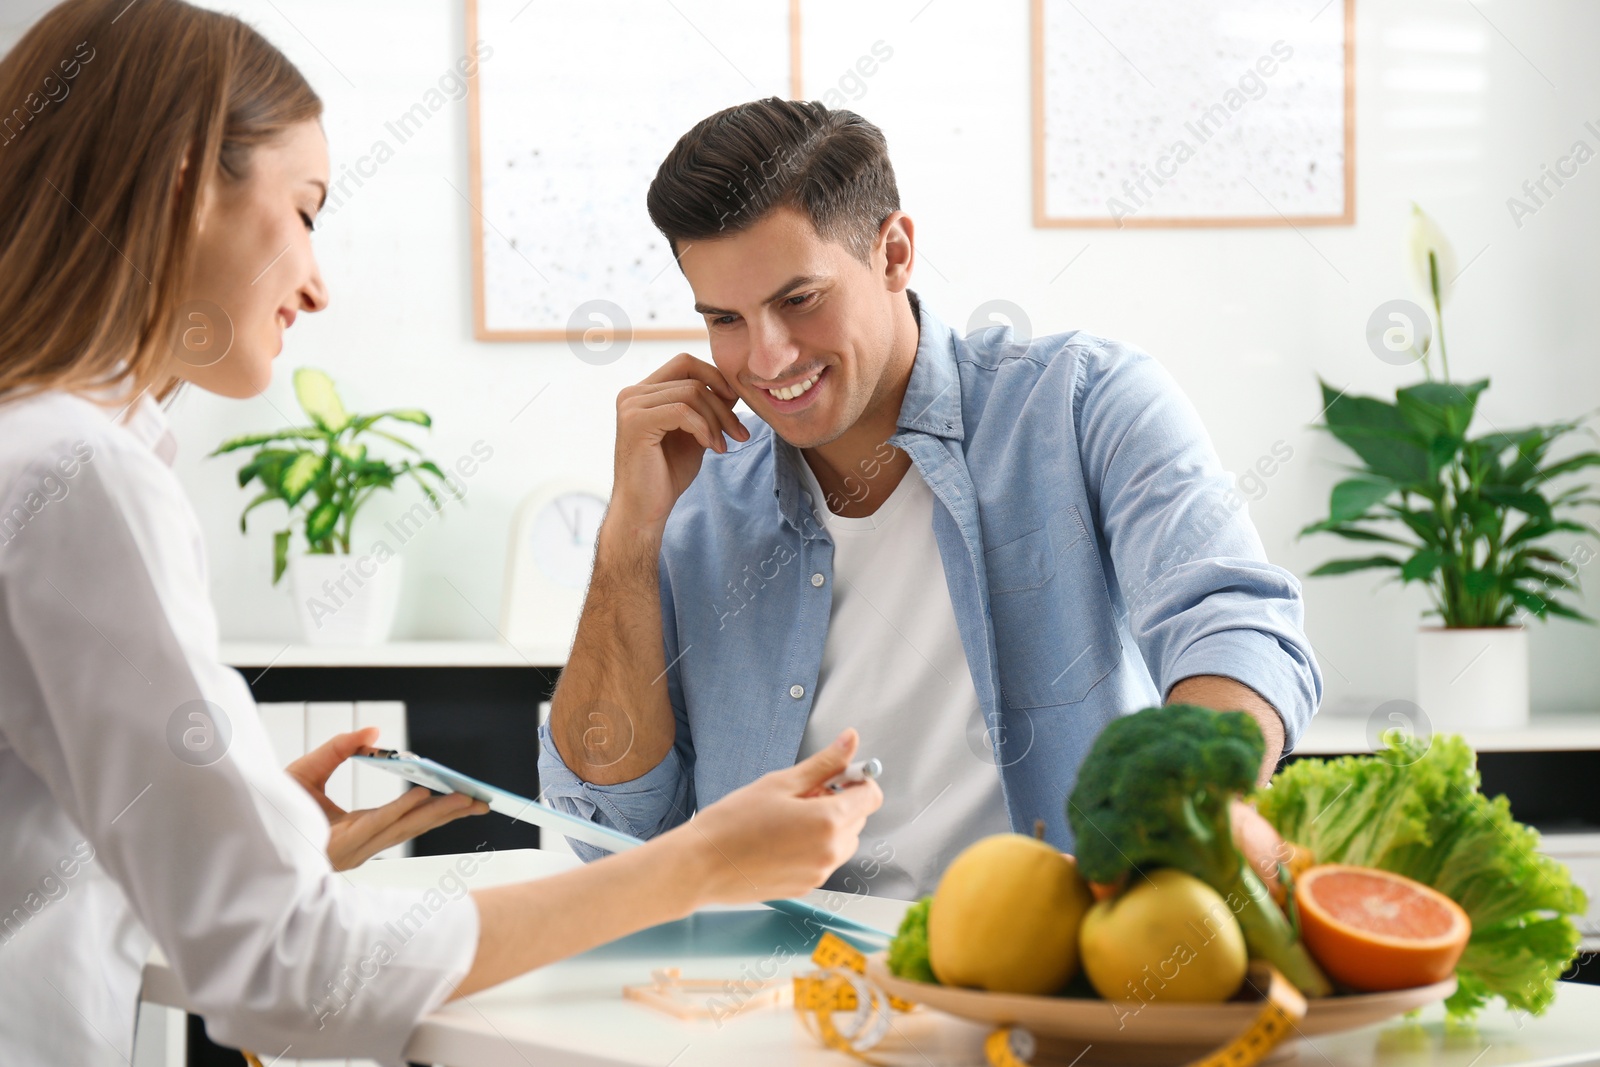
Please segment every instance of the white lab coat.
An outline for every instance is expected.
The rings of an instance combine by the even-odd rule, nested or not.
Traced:
[[[160,946],[215,1040],[272,1057],[359,1056],[398,1063],[410,1030],[467,972],[476,950],[479,917],[470,896],[360,889],[331,868],[325,852],[330,826],[316,803],[277,765],[246,684],[220,662],[199,524],[169,465],[176,448],[162,412],[146,396],[126,420],[82,398],[50,392],[0,404],[0,1064],[126,1064],[131,1056],[141,970],[152,943]]]

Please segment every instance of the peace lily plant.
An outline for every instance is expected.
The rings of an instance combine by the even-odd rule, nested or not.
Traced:
[[[1420,629],[1417,666],[1418,702],[1426,715],[1447,717],[1454,727],[1516,726],[1527,718],[1526,614],[1545,620],[1554,615],[1590,623],[1596,621],[1560,598],[1579,589],[1578,571],[1595,554],[1582,542],[1565,557],[1551,548],[1550,537],[1559,533],[1591,533],[1594,527],[1573,517],[1579,507],[1600,504],[1587,481],[1554,492],[1553,481],[1600,462],[1600,452],[1584,451],[1553,462],[1546,457],[1552,445],[1582,427],[1583,420],[1469,434],[1479,398],[1489,386],[1488,378],[1461,384],[1450,379],[1442,313],[1456,273],[1456,256],[1435,222],[1414,205],[1407,237],[1410,267],[1431,303],[1433,330],[1421,322],[1422,341],[1411,348],[1426,380],[1397,390],[1394,401],[1346,394],[1319,380],[1325,405],[1325,428],[1362,461],[1332,488],[1329,517],[1305,526],[1298,534],[1325,533],[1385,548],[1375,554],[1328,561],[1311,572],[1313,577],[1382,569],[1402,583],[1422,583],[1442,626]],[[1436,347],[1439,377],[1432,365]]]
[[[443,506],[439,490],[461,497],[460,489],[409,440],[379,425],[387,420],[431,428],[431,416],[419,409],[394,409],[363,416],[346,410],[329,376],[317,369],[299,368],[292,377],[296,398],[311,424],[232,438],[217,446],[212,456],[254,448],[237,477],[241,488],[256,482],[261,491],[248,503],[240,517],[241,532],[246,532],[248,515],[262,505],[280,501],[288,512],[286,525],[273,536],[273,585],[290,569],[290,544],[297,531],[305,542],[305,555],[296,558],[291,575],[297,600],[306,637],[315,643],[371,643],[386,636],[398,602],[399,558],[381,560],[382,568],[350,565],[351,539],[354,517],[378,490],[391,490],[402,477],[415,481],[436,512]],[[368,442],[377,437],[413,454],[395,462],[370,453]]]

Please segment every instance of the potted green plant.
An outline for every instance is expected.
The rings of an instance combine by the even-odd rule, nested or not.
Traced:
[[[1440,625],[1419,627],[1416,660],[1417,701],[1425,714],[1454,728],[1516,728],[1528,718],[1527,614],[1544,621],[1554,615],[1590,623],[1596,621],[1560,598],[1579,588],[1579,569],[1596,555],[1582,542],[1565,556],[1551,549],[1550,537],[1561,532],[1591,533],[1595,527],[1574,517],[1579,507],[1600,504],[1586,480],[1555,492],[1554,482],[1600,462],[1600,453],[1585,450],[1555,461],[1548,456],[1552,446],[1583,426],[1583,420],[1469,434],[1487,378],[1463,384],[1450,380],[1441,309],[1447,297],[1454,258],[1439,228],[1415,205],[1409,235],[1412,265],[1431,301],[1432,322],[1413,324],[1422,338],[1413,351],[1426,380],[1397,390],[1394,401],[1344,394],[1320,380],[1326,429],[1362,461],[1332,488],[1328,517],[1305,526],[1297,536],[1324,532],[1375,546],[1375,554],[1329,561],[1310,572],[1313,577],[1382,569],[1401,583],[1419,582],[1427,589],[1433,605],[1422,616],[1438,616]],[[1435,378],[1429,359],[1436,347],[1441,377]]]
[[[354,517],[376,491],[392,489],[402,476],[415,480],[436,514],[443,506],[440,490],[460,499],[461,489],[410,441],[377,425],[388,419],[431,428],[431,416],[418,409],[396,409],[363,416],[346,411],[329,376],[317,369],[300,368],[293,377],[296,398],[312,424],[233,438],[216,447],[213,456],[254,448],[237,477],[241,488],[255,481],[261,489],[241,513],[240,528],[244,533],[249,513],[265,503],[281,502],[287,510],[287,524],[273,536],[273,585],[288,571],[303,637],[313,644],[375,644],[387,640],[398,606],[402,570],[400,557],[383,541],[375,543],[373,552],[351,558]],[[409,458],[391,462],[369,453],[367,439],[381,438],[414,454]],[[290,549],[296,532],[304,543],[304,553],[291,556]]]

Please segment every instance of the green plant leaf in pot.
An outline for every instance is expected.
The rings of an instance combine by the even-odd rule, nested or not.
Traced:
[[[296,528],[304,536],[307,550],[314,553],[350,553],[353,519],[375,491],[392,489],[401,474],[414,479],[437,512],[444,501],[424,477],[435,479],[456,498],[464,496],[459,487],[413,443],[374,425],[386,419],[431,429],[432,418],[420,409],[400,408],[362,416],[346,410],[329,376],[312,368],[302,368],[293,375],[296,397],[314,425],[236,436],[225,441],[212,452],[213,456],[251,448],[256,450],[236,473],[240,488],[258,482],[259,490],[240,515],[241,532],[246,530],[249,513],[264,504],[280,500],[288,511],[289,526],[273,535],[273,584],[286,572],[289,548]],[[398,444],[413,455],[408,461],[394,462],[372,455],[367,442],[357,439],[367,435]]]
[[[287,465],[282,475],[281,488],[285,502],[292,507],[300,501],[322,474],[327,464],[327,456],[311,451],[305,451],[298,454]]]
[[[1334,436],[1358,455],[1373,474],[1397,482],[1410,482],[1425,478],[1429,469],[1426,439],[1409,423],[1396,406],[1375,398],[1351,396],[1322,382],[1326,427]]]
[[[329,376],[320,370],[302,367],[296,370],[293,379],[296,396],[303,410],[326,432],[336,434],[344,430],[350,422],[350,416],[346,411]]]

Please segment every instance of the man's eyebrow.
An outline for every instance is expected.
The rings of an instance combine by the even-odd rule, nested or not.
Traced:
[[[319,212],[325,205],[328,191],[328,187],[326,183],[318,179],[307,179],[307,183],[321,188],[321,198],[318,204]]]
[[[762,302],[771,303],[781,299],[788,295],[798,288],[821,280],[821,276],[815,275],[802,275],[793,277]],[[694,307],[697,313],[714,316],[723,315],[735,315],[739,313],[730,310],[715,308],[697,301]]]

